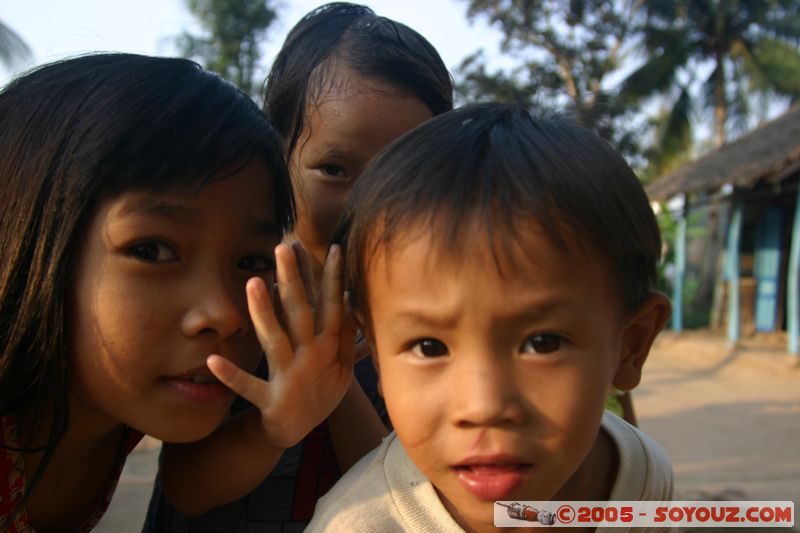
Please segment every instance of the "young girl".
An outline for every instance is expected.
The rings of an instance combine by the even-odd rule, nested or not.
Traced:
[[[164,464],[164,468],[195,483],[175,488],[177,496],[217,505],[221,494],[243,494],[267,474],[285,449],[293,445],[332,411],[347,390],[352,372],[352,342],[337,345],[342,316],[340,262],[335,248],[324,271],[317,326],[290,250],[279,242],[294,220],[292,194],[279,139],[264,116],[246,95],[190,61],[120,54],[78,57],[42,67],[10,83],[0,95],[0,362],[0,532],[89,531],[105,511],[127,454],[145,432],[170,442],[204,441]],[[286,331],[278,325],[264,281],[272,283],[275,263]],[[234,391],[258,406],[217,428],[229,412]],[[273,373],[268,383],[250,376],[264,349]],[[247,460],[248,471],[229,478],[218,475],[238,463],[235,459]],[[239,445],[259,449],[258,457],[238,457]]]
[[[297,194],[298,214],[295,234],[319,265],[323,263],[332,232],[351,189],[368,162],[387,144],[422,122],[452,108],[452,85],[450,75],[435,49],[420,34],[400,23],[378,16],[366,6],[332,2],[305,15],[290,32],[273,65],[266,84],[265,111],[283,139],[293,185]],[[367,357],[355,366],[359,384],[353,384],[337,410],[299,445],[287,451],[269,477],[247,497],[193,519],[176,511],[155,487],[145,530],[156,532],[203,531],[243,532],[270,527],[300,530],[310,518],[317,499],[328,490],[344,470],[377,445],[386,432],[374,412],[383,409],[371,361]]]

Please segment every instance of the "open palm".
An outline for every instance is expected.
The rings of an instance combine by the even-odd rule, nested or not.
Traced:
[[[281,244],[276,249],[277,289],[283,325],[276,315],[272,299],[263,278],[251,278],[247,284],[248,306],[259,341],[266,355],[270,375],[266,381],[242,370],[226,359],[213,354],[208,360],[209,368],[219,380],[261,411],[263,429],[270,442],[282,448],[291,447],[328,416],[340,402],[352,380],[355,323],[346,307],[344,295],[341,250],[337,245],[331,248],[323,270],[319,300],[312,306],[294,252],[289,245]]]

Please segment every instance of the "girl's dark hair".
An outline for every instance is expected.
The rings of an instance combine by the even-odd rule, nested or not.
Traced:
[[[264,95],[265,111],[285,142],[287,159],[295,148],[303,128],[307,106],[313,103],[314,93],[320,91],[330,77],[326,71],[336,59],[362,75],[380,80],[407,91],[426,104],[435,116],[453,108],[452,80],[441,58],[434,48],[424,37],[404,24],[376,15],[369,7],[343,2],[334,2],[316,8],[301,19],[290,32],[275,60],[265,84]]]
[[[27,495],[41,475],[68,426],[67,390],[69,375],[67,308],[77,252],[84,232],[100,203],[128,190],[162,190],[174,187],[202,187],[216,172],[245,164],[253,157],[263,157],[271,174],[278,223],[288,231],[294,222],[294,204],[280,139],[256,104],[234,86],[189,60],[122,54],[100,54],[77,57],[42,66],[13,81],[0,94],[0,328],[0,416],[31,410],[34,420],[52,420],[50,428],[42,428],[47,439],[42,460],[35,476],[29,481]]]
[[[661,243],[658,225],[640,182],[622,157],[605,141],[588,129],[562,118],[535,118],[521,106],[505,104],[472,105],[438,116],[411,131],[381,151],[355,184],[335,237],[339,243],[346,239],[348,283],[356,307],[368,319],[366,272],[376,247],[390,246],[392,241],[415,237],[408,232],[419,231],[432,238],[435,245],[458,256],[478,237],[464,228],[485,228],[496,259],[498,250],[508,253],[519,240],[525,225],[534,217],[555,243],[566,247],[568,231],[604,255],[621,289],[621,301],[631,310],[654,290]]]

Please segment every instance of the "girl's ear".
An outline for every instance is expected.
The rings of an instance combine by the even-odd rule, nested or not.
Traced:
[[[656,337],[665,325],[671,314],[671,305],[669,299],[661,293],[653,293],[644,300],[629,318],[623,330],[619,365],[612,384],[618,389],[627,391],[633,389],[640,383],[642,368]]]

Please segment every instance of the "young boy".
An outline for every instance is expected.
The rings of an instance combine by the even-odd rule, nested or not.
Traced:
[[[610,385],[625,391],[637,386],[648,350],[670,314],[669,300],[653,290],[661,243],[657,224],[640,183],[623,159],[597,135],[566,120],[532,118],[523,107],[488,103],[451,112],[425,123],[389,147],[358,180],[345,215],[348,278],[355,305],[378,363],[381,389],[395,432],[352,468],[318,504],[309,531],[492,531],[495,500],[669,500],[673,474],[664,453],[647,436],[603,409]]]

